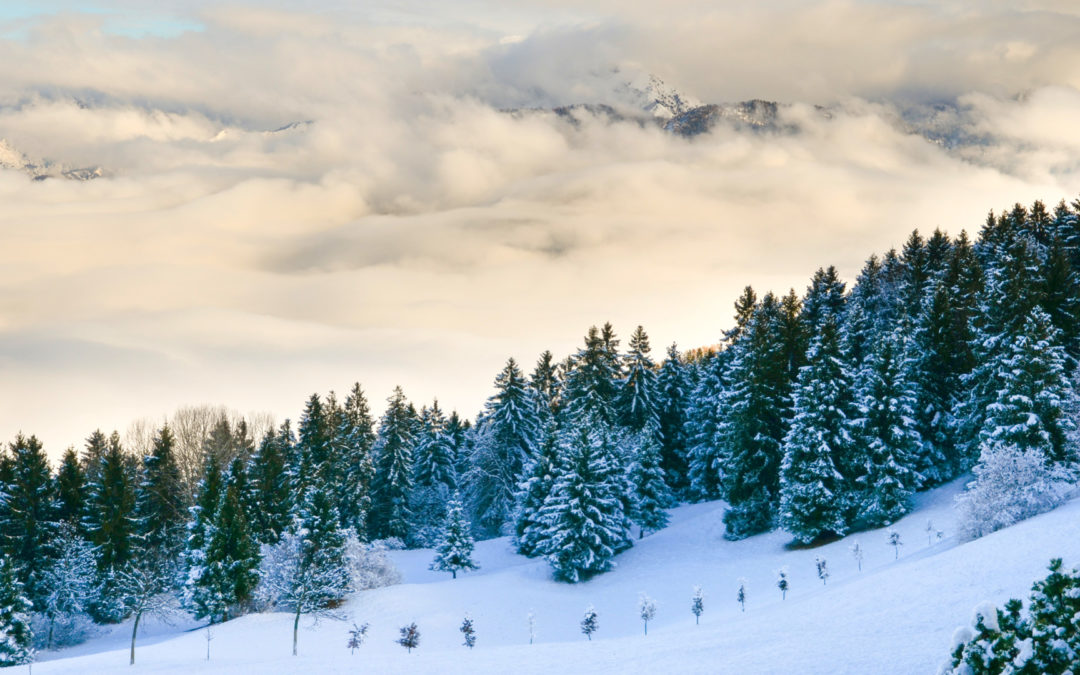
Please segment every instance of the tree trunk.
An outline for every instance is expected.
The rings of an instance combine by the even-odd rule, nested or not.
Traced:
[[[456,579],[456,570],[451,570],[452,572],[452,579]]]
[[[135,620],[133,626],[130,651],[130,660],[129,665],[134,665],[135,661],[135,648],[137,631],[142,611],[135,613]]]
[[[293,657],[297,655],[298,627],[299,621],[301,614],[299,607],[296,612],[294,620],[293,641],[293,647],[292,651]]]
[[[648,624],[646,620],[644,623],[644,633],[647,637],[647,626]]]

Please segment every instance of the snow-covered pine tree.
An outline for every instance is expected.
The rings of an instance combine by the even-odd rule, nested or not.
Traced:
[[[17,577],[14,561],[8,556],[3,554],[0,558],[0,667],[7,667],[32,663],[34,659],[33,638],[29,615],[32,605],[23,592],[23,588]]]
[[[446,433],[446,420],[436,400],[432,406],[423,408],[421,412],[421,430],[417,437],[413,453],[414,465],[413,489],[410,498],[413,541],[420,546],[430,546],[434,544],[446,515],[446,505],[457,486],[457,481],[452,441]]]
[[[887,529],[887,543],[894,548],[894,559],[898,559],[899,550],[903,545],[901,536],[899,532],[891,528]]]
[[[603,335],[595,326],[590,327],[585,338],[585,345],[569,359],[570,367],[566,375],[563,391],[563,404],[562,415],[564,419],[579,421],[590,417],[596,424],[614,428],[617,422],[616,408],[617,384],[620,375],[617,353],[612,354],[612,343],[617,344],[610,330],[610,325],[606,325]]]
[[[779,471],[785,427],[785,413],[789,403],[790,387],[783,357],[782,308],[773,294],[769,292],[754,309],[744,330],[730,348],[730,364],[727,377],[728,384],[720,398],[720,419],[716,438],[725,462],[723,492],[730,505],[724,516],[726,538],[738,539],[769,530],[775,523],[775,505],[779,491]]]
[[[123,451],[118,434],[114,432],[108,439],[96,469],[87,473],[95,478],[89,483],[90,507],[87,522],[87,529],[91,542],[96,546],[99,575],[100,593],[94,604],[93,615],[97,621],[118,621],[123,610],[115,583],[115,573],[129,563],[135,550],[134,537],[136,530],[135,507],[135,480]]]
[[[536,395],[538,404],[546,409],[551,416],[557,414],[560,405],[561,393],[561,381],[557,366],[550,351],[545,350],[540,356],[530,377],[529,383]]]
[[[827,581],[830,576],[826,559],[819,556],[815,558],[816,571],[818,578],[823,581],[823,585],[827,585]]]
[[[289,454],[287,421],[278,434],[271,428],[262,439],[248,466],[249,486],[249,501],[253,508],[251,509],[253,534],[261,544],[275,544],[290,524],[289,514],[292,502],[292,493],[287,463]]]
[[[146,552],[151,552],[176,565],[184,548],[186,515],[183,488],[174,449],[176,441],[172,432],[166,423],[155,435],[151,452],[143,458],[143,469],[140,482],[136,491],[136,510],[138,541],[139,547]]]
[[[747,597],[747,587],[748,583],[746,579],[740,577],[738,581],[739,585],[737,590],[736,599],[740,606],[740,610],[744,613]]]
[[[778,571],[777,586],[782,594],[782,600],[786,599],[786,592],[790,589],[790,584],[787,575],[787,568],[782,568]]]
[[[417,624],[414,622],[400,629],[400,636],[397,643],[407,649],[407,653],[411,653],[411,649],[418,647],[420,640],[420,633],[418,629]]]
[[[470,616],[466,615],[459,629],[465,639],[463,645],[468,647],[470,649],[474,648],[476,640],[475,629],[473,622]]]
[[[644,626],[644,634],[647,636],[648,622],[655,618],[656,610],[656,605],[654,600],[642,591],[639,595],[638,607],[639,615],[643,622]]]
[[[704,594],[702,588],[699,586],[694,586],[691,601],[691,611],[695,617],[695,625],[699,624],[700,620],[700,617],[704,610]]]
[[[518,553],[531,557],[545,553],[537,547],[543,539],[546,527],[539,519],[540,511],[553,486],[559,459],[559,442],[554,419],[549,417],[544,427],[536,454],[528,461],[524,469],[524,478],[519,484],[516,500],[514,542]]]
[[[719,499],[722,477],[722,471],[720,451],[717,445],[717,434],[720,421],[719,404],[724,391],[723,375],[726,364],[726,353],[708,354],[697,366],[699,376],[690,396],[687,408],[687,468],[690,496],[695,500]]]
[[[59,522],[71,524],[80,535],[85,535],[85,522],[88,506],[88,489],[85,472],[73,447],[69,447],[63,455],[56,476],[57,511],[56,516]]]
[[[57,502],[47,456],[40,441],[34,436],[26,437],[20,433],[9,446],[11,461],[10,477],[4,490],[7,498],[0,503],[0,551],[11,557],[24,594],[38,607],[43,595],[41,587],[41,571],[52,557],[51,542],[56,532]]]
[[[677,345],[673,343],[668,349],[666,358],[661,365],[657,378],[657,402],[661,448],[661,465],[665,478],[674,495],[684,495],[689,486],[686,451],[687,400],[690,394],[690,386],[686,372],[686,367],[677,349]]]
[[[356,650],[362,645],[366,638],[369,628],[369,624],[365,623],[361,625],[353,624],[352,628],[347,631],[349,636],[346,645],[351,654],[355,654]]]
[[[345,401],[336,438],[341,445],[334,455],[342,462],[340,491],[338,495],[338,507],[343,527],[351,528],[362,541],[368,538],[368,517],[372,503],[371,489],[374,476],[373,450],[376,439],[369,405],[359,383],[355,383]]]
[[[658,435],[660,425],[659,414],[656,365],[650,355],[651,350],[648,337],[640,324],[632,334],[629,343],[629,351],[623,358],[623,377],[617,398],[617,406],[622,426],[633,432],[644,432],[654,435]]]
[[[434,561],[430,564],[429,569],[441,571],[450,571],[454,580],[458,571],[479,569],[472,559],[474,543],[470,530],[471,526],[464,513],[464,509],[459,496],[455,494],[447,506],[447,512]]]
[[[853,500],[859,511],[855,518],[870,527],[891,524],[908,512],[911,496],[918,487],[920,478],[913,468],[919,455],[921,438],[915,428],[914,407],[916,400],[904,356],[908,351],[898,330],[881,337],[873,350],[867,357],[856,381],[855,418],[852,422],[856,442],[864,449],[864,467],[857,479],[860,489]]]
[[[582,621],[580,623],[581,631],[591,642],[591,636],[598,628],[598,614],[593,605],[589,605],[585,610]]]
[[[1016,336],[1002,351],[993,380],[996,384],[996,395],[986,410],[985,421],[980,435],[984,444],[996,442],[1013,445],[1022,450],[1034,449],[1040,451],[1052,462],[1074,462],[1079,458],[1067,455],[1066,439],[1077,423],[1064,414],[1077,395],[1067,374],[1067,356],[1060,342],[1060,332],[1053,326],[1049,316],[1040,308],[1035,308],[1026,319]]]
[[[375,449],[375,473],[372,485],[372,507],[369,518],[372,538],[398,537],[404,539],[408,536],[410,528],[408,508],[409,495],[412,489],[412,447],[414,440],[413,427],[408,403],[400,387],[396,387],[388,400],[386,409],[381,419]]]
[[[490,533],[499,533],[513,518],[516,491],[526,462],[535,454],[540,430],[539,407],[534,392],[524,377],[515,360],[510,358],[493,383],[496,391],[486,402],[482,422],[478,422],[476,441],[471,460],[472,466],[466,477],[468,497],[479,526]]]
[[[226,599],[219,593],[223,581],[219,578],[211,578],[208,550],[216,528],[217,513],[224,489],[224,478],[219,461],[219,453],[209,451],[205,457],[203,476],[198,485],[195,505],[190,509],[191,518],[187,525],[188,533],[184,562],[187,572],[184,584],[183,601],[185,605],[191,607],[199,617],[210,617],[212,621],[224,615]]]
[[[808,364],[801,369],[793,397],[794,418],[784,443],[784,455],[781,472],[779,523],[801,542],[811,542],[823,533],[843,534],[847,529],[845,515],[849,501],[848,483],[839,470],[838,464],[850,464],[853,453],[853,440],[849,431],[851,412],[851,382],[835,321],[830,316],[824,320],[808,351]]]
[[[660,447],[654,435],[642,431],[634,437],[632,445],[635,449],[628,476],[633,494],[631,519],[639,528],[639,539],[649,532],[655,532],[667,526],[669,518],[666,509],[670,507],[674,501],[664,477],[661,466]]]
[[[850,547],[849,549],[853,557],[857,563],[858,570],[861,571],[861,568],[864,557],[864,551],[858,541],[855,541]]]
[[[223,492],[215,515],[214,527],[206,548],[205,570],[196,585],[193,596],[196,616],[209,618],[211,622],[226,620],[244,610],[250,603],[258,580],[259,548],[248,525],[248,519],[243,507],[242,497],[247,492],[245,471],[239,456],[233,462],[224,480]]]
[[[612,568],[612,556],[631,545],[628,535],[628,522],[622,507],[622,484],[619,467],[612,466],[612,453],[604,445],[609,442],[599,421],[586,418],[583,425],[572,430],[562,442],[557,473],[552,489],[539,514],[539,521],[547,525],[538,547],[545,552],[557,579],[574,582]]]
[[[845,290],[845,284],[840,279],[839,273],[834,266],[830,266],[826,269],[819,268],[815,273],[804,297],[800,319],[806,335],[811,336],[820,333],[825,322],[829,319],[839,323],[846,303]]]

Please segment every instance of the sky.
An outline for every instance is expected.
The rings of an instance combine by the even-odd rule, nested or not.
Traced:
[[[638,323],[647,329],[657,358],[674,341],[683,349],[716,343],[742,288],[802,292],[816,267],[834,264],[850,282],[868,255],[901,245],[912,229],[977,232],[987,212],[1040,199],[1052,204],[1080,193],[1080,9],[1070,0],[1017,2],[785,0],[757,2],[560,0],[407,2],[160,2],[17,1],[0,3],[0,155],[61,169],[100,168],[103,177],[85,182],[56,177],[36,182],[18,167],[0,170],[0,440],[34,432],[55,456],[97,428],[125,430],[136,419],[162,420],[178,406],[203,403],[296,419],[307,396],[362,384],[376,411],[399,383],[417,406],[432,401],[474,417],[507,357],[529,369],[545,348],[562,357],[577,349],[588,326],[610,321],[624,340]],[[782,132],[756,133],[724,124],[690,140],[636,119],[644,114],[631,86],[651,76],[701,102],[777,101]],[[572,121],[545,110],[575,103],[609,104],[627,118],[620,121],[582,111]],[[917,120],[945,129],[958,144],[928,141]]]

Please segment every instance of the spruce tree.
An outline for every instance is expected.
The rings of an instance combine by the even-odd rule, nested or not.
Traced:
[[[98,480],[90,485],[90,497],[89,532],[91,540],[97,547],[99,568],[102,572],[125,565],[132,557],[136,529],[135,506],[135,481],[121,447],[118,434],[114,432],[101,459]]]
[[[413,490],[410,496],[410,512],[412,516],[412,531],[414,543],[419,546],[433,545],[446,514],[447,502],[457,486],[457,481],[452,442],[446,432],[446,420],[436,400],[431,407],[424,407],[421,412],[421,431],[417,438],[413,452],[414,462]]]
[[[530,377],[530,385],[537,396],[538,405],[546,406],[551,415],[557,414],[560,403],[560,392],[561,384],[557,366],[550,351],[544,351],[540,356]]]
[[[183,547],[186,516],[180,473],[174,454],[175,439],[168,425],[164,425],[155,436],[151,453],[143,458],[143,470],[136,494],[136,508],[137,530],[141,546],[158,554],[167,560],[176,561]]]
[[[372,507],[370,515],[371,536],[378,538],[397,537],[405,539],[410,530],[408,507],[410,493],[412,489],[412,461],[413,427],[406,399],[400,387],[396,387],[381,418],[375,449],[375,472],[372,489]]]
[[[17,576],[15,563],[6,554],[0,557],[0,667],[7,667],[32,663],[34,659],[33,638],[29,615],[32,605],[23,592],[23,587]]]
[[[538,450],[526,465],[516,498],[516,504],[514,530],[514,542],[518,553],[531,557],[545,553],[538,548],[542,541],[545,528],[540,519],[540,511],[553,486],[559,462],[559,444],[554,419],[549,419],[545,425]]]
[[[690,389],[686,369],[674,342],[668,349],[666,357],[660,368],[657,378],[657,402],[661,448],[661,465],[666,481],[674,494],[681,495],[685,493],[689,486],[686,444],[687,408]]]
[[[861,489],[855,500],[859,507],[858,518],[871,527],[891,524],[908,512],[911,494],[919,487],[920,478],[913,468],[919,453],[921,438],[915,427],[913,406],[917,403],[908,375],[909,365],[905,359],[906,350],[900,332],[894,332],[883,339],[862,368],[856,384],[856,416],[852,423],[857,443],[865,450],[865,465],[859,479]]]
[[[722,476],[721,456],[717,441],[720,419],[720,400],[724,392],[723,374],[726,366],[725,355],[721,353],[708,355],[698,366],[700,375],[690,397],[687,412],[687,443],[689,495],[697,500],[719,499]]]
[[[640,324],[631,336],[629,344],[630,350],[623,359],[625,376],[622,381],[617,401],[622,426],[633,432],[645,432],[656,435],[660,430],[656,366],[650,356],[651,350],[648,337]]]
[[[824,321],[808,352],[808,365],[801,370],[793,397],[794,418],[784,443],[784,454],[781,471],[779,522],[799,541],[810,542],[823,533],[843,534],[847,529],[846,515],[850,502],[847,480],[840,472],[838,464],[850,466],[853,442],[849,429],[851,406],[851,383],[835,321],[830,317]]]
[[[69,523],[81,534],[85,534],[85,519],[88,507],[88,489],[85,473],[74,448],[68,448],[62,457],[55,481],[56,485],[57,507],[56,517],[61,522]]]
[[[631,519],[639,528],[639,539],[648,532],[655,532],[667,526],[669,518],[666,509],[673,505],[673,498],[665,481],[661,466],[660,447],[652,434],[640,433],[634,439],[635,454],[629,470],[629,482],[633,491],[632,509],[630,515]]]
[[[249,493],[248,497],[251,507],[253,534],[260,543],[273,544],[280,540],[281,535],[290,524],[289,514],[292,501],[291,488],[287,464],[287,449],[285,445],[285,428],[280,435],[271,428],[262,439],[248,466],[249,486]]]
[[[338,497],[338,507],[343,526],[352,529],[362,541],[368,538],[368,519],[372,503],[371,491],[374,475],[373,450],[376,438],[369,406],[360,385],[356,382],[345,401],[340,428],[337,435],[343,445],[341,451],[336,453],[343,465],[342,480]]]
[[[5,490],[7,498],[0,509],[0,540],[4,554],[10,556],[26,595],[36,605],[40,605],[42,593],[41,584],[41,571],[53,555],[52,542],[57,526],[57,503],[47,457],[41,444],[35,436],[25,437],[20,433],[8,448],[12,458],[10,480]]]
[[[490,532],[499,532],[513,517],[515,496],[525,463],[534,454],[540,429],[539,410],[535,397],[515,361],[511,358],[495,380],[495,393],[487,401],[482,423],[478,423],[478,431],[472,457],[472,466],[467,476],[469,499],[480,526]]]
[[[325,463],[331,454],[332,430],[331,409],[323,403],[318,394],[312,394],[306,403],[298,425],[298,439],[296,455],[298,463],[293,469],[292,482],[298,490],[305,490],[315,482]]]
[[[470,530],[471,526],[467,519],[459,496],[455,494],[446,507],[447,511],[435,557],[429,568],[434,570],[451,572],[454,580],[458,571],[479,569],[472,559],[474,543]]]

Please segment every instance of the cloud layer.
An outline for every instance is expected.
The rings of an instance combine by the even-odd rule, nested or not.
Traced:
[[[369,6],[360,13],[339,2],[308,12],[288,3],[222,9],[196,2],[167,4],[142,24],[198,26],[198,30],[115,31],[111,16],[57,3],[54,14],[12,18],[0,46],[0,137],[23,154],[72,168],[102,166],[108,176],[87,182],[52,179],[36,182],[18,170],[0,170],[0,439],[21,430],[41,434],[54,454],[90,433],[201,401],[295,417],[305,395],[361,381],[377,406],[398,382],[417,401],[439,400],[471,416],[480,406],[495,373],[508,355],[530,364],[541,349],[569,353],[589,324],[611,320],[623,334],[644,323],[656,350],[676,339],[685,348],[713,342],[730,320],[731,303],[741,287],[801,290],[817,265],[836,264],[850,278],[867,255],[901,243],[912,228],[978,229],[987,209],[1040,198],[1053,201],[1079,193],[1080,15],[1067,3],[941,3],[861,2],[671,3],[535,2],[508,8],[484,2]],[[754,133],[724,126],[688,140],[653,125],[577,112],[573,118],[529,109],[588,102],[632,109],[625,82],[636,73],[654,73],[703,101],[775,98],[788,133]],[[934,143],[936,127],[962,143]],[[136,10],[117,2],[116,17]]]

